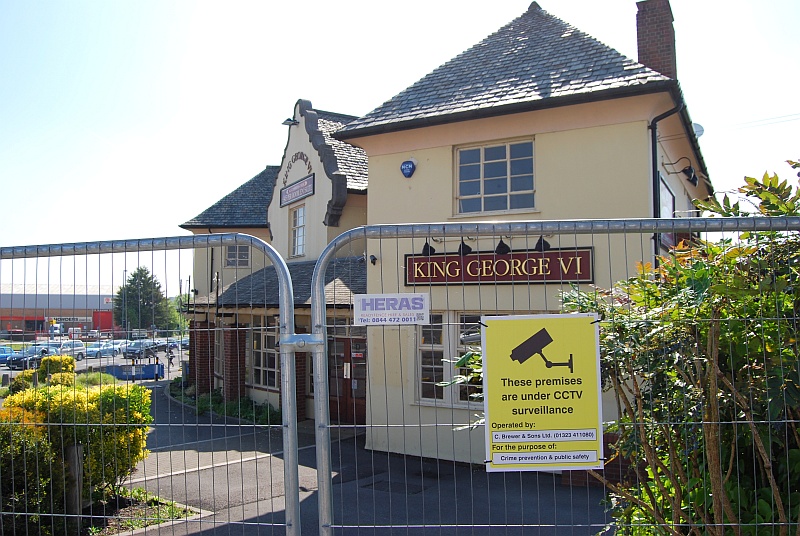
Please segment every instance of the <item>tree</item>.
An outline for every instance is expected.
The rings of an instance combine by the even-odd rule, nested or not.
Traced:
[[[150,273],[146,267],[138,267],[128,278],[117,293],[114,304],[114,320],[116,324],[122,326],[126,329],[150,329],[152,325],[160,329],[178,330],[180,319],[175,313],[175,307],[164,295],[161,289],[161,285]]]
[[[638,481],[613,483],[594,473],[613,493],[616,514],[629,534],[651,534],[654,526],[663,534],[800,534],[800,429],[800,329],[800,238],[796,232],[744,232],[736,239],[681,244],[655,268],[648,263],[641,266],[636,276],[617,284],[613,290],[582,291],[576,288],[562,296],[566,311],[597,312],[601,319],[601,354],[604,380],[613,387],[622,413],[616,427],[619,437],[612,455],[627,457],[638,470]],[[742,200],[734,202],[727,196],[695,203],[698,207],[719,216],[800,216],[800,190],[766,173],[761,180],[746,177]]]

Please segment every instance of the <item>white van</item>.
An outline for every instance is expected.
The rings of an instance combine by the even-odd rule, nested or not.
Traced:
[[[80,327],[72,327],[68,329],[68,335],[70,339],[79,339],[81,335],[81,331],[82,331]]]

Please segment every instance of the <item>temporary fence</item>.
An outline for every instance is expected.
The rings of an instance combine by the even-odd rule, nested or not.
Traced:
[[[800,437],[798,433],[800,370],[797,345],[798,218],[684,218],[671,219],[514,222],[368,226],[343,233],[319,257],[312,294],[313,327],[320,336],[332,321],[322,277],[335,256],[353,242],[366,243],[367,292],[350,332],[314,352],[314,395],[325,400],[329,387],[348,408],[317,405],[320,533],[431,534],[798,534],[800,517]],[[402,294],[429,296],[429,316],[421,323],[397,313]],[[580,366],[578,362],[589,328],[569,322],[589,314],[597,338]],[[356,439],[330,443],[328,433],[344,429],[355,431]],[[588,381],[596,371],[603,392],[598,398]]]
[[[285,262],[268,243],[239,234],[0,248],[0,346],[36,348],[25,361],[38,372],[0,369],[10,387],[0,411],[0,529],[3,534],[94,534],[112,525],[175,534],[233,533],[250,534],[798,534],[800,523],[800,367],[797,344],[799,218],[683,218],[675,219],[477,222],[367,226],[345,232],[330,243],[315,262]],[[144,335],[142,344],[84,355],[73,378],[68,360],[40,355],[63,353],[69,327],[86,346]],[[165,366],[164,379],[110,379],[112,391],[84,386],[92,371],[148,365]],[[111,311],[112,326],[103,329],[105,311]]]

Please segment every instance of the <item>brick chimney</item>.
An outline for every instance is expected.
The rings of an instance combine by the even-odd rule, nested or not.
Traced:
[[[668,0],[643,0],[637,2],[637,32],[638,62],[672,79],[677,79],[676,66],[676,53],[672,11]]]

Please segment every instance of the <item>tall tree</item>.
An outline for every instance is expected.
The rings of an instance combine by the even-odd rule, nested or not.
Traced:
[[[172,329],[177,328],[173,305],[164,295],[161,289],[161,285],[149,271],[146,267],[139,267],[131,273],[117,293],[114,304],[114,323],[127,329],[150,329],[154,326],[158,329]]]

